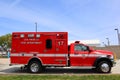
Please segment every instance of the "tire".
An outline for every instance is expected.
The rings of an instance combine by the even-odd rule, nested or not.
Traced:
[[[31,61],[28,65],[28,72],[33,73],[37,73],[42,72],[42,66],[40,62],[36,61]]]
[[[110,73],[111,71],[111,66],[109,62],[107,61],[103,61],[99,63],[96,69],[98,71],[96,72],[105,73]]]

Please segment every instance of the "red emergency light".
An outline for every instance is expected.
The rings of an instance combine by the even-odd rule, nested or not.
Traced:
[[[80,43],[80,41],[75,41],[75,43]]]

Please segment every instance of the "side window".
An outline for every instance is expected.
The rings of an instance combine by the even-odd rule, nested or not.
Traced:
[[[81,45],[75,45],[74,49],[75,47],[75,51],[79,51],[80,50],[81,52],[82,48]]]
[[[46,42],[46,47],[47,49],[51,49],[52,47],[52,40],[51,39],[47,39]]]
[[[88,51],[88,47],[83,45],[78,44],[74,46],[76,47],[74,48],[76,52],[77,51]]]
[[[88,51],[88,47],[83,45],[82,46],[82,51]]]

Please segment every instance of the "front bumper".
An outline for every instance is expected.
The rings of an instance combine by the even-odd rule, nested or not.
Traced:
[[[112,66],[113,68],[116,64],[116,60],[112,59],[111,58]]]

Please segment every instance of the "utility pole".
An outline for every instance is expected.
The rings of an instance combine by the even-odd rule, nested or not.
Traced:
[[[35,30],[37,33],[37,22],[35,22]]]
[[[117,31],[118,39],[118,45],[120,45],[120,36],[119,29],[117,29],[119,28],[113,29]]]
[[[109,38],[105,38],[107,39],[108,46],[110,46],[110,43]]]
[[[105,47],[106,47],[106,44],[103,42],[102,42]]]

